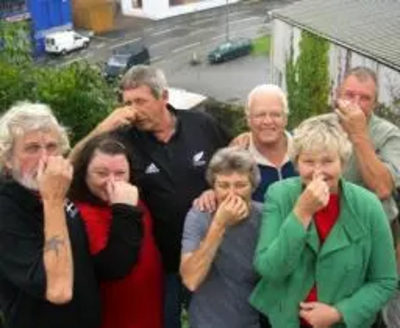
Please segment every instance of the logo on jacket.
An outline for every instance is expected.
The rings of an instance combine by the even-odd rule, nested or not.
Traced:
[[[77,208],[74,204],[73,202],[68,199],[67,199],[64,204],[65,213],[66,212],[68,217],[72,219],[73,218],[74,218],[78,215],[78,211],[79,212]]]
[[[204,154],[204,151],[201,151],[193,156],[193,166],[203,166],[207,163],[206,162]]]
[[[145,170],[145,174],[154,174],[160,172],[159,168],[153,163],[151,163]]]

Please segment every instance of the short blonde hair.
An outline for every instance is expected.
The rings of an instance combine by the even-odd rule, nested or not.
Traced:
[[[54,130],[58,133],[60,141],[60,150],[65,154],[70,148],[70,146],[66,129],[60,125],[56,118],[53,114],[49,106],[44,104],[27,102],[19,102],[13,106],[1,116],[0,121],[0,171],[2,171],[7,160],[11,159],[11,155],[15,141],[15,139],[29,132],[36,131],[43,131]]]
[[[289,152],[290,157],[295,164],[297,164],[299,155],[305,151],[309,152],[337,151],[342,162],[342,164],[346,164],[350,156],[352,149],[351,144],[339,121],[338,116],[334,113],[329,113],[310,118],[302,122],[294,131],[292,142]]]

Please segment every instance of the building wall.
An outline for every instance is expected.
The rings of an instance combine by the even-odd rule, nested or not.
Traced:
[[[152,19],[161,19],[165,18],[207,9],[237,2],[240,0],[139,0],[121,0],[121,10],[124,15],[131,16],[145,17]]]
[[[11,20],[15,19],[17,20],[22,16],[26,15],[28,12],[27,3],[26,5],[26,0],[0,0],[0,19],[4,19]]]
[[[106,0],[71,0],[72,8],[73,22],[75,27],[80,28],[91,30],[95,33],[103,33],[114,29],[114,20],[116,5],[114,1]]]
[[[70,0],[29,0],[28,5],[31,17],[33,40],[35,44],[35,54],[40,56],[44,51],[44,41],[45,35],[52,32],[64,30],[72,28],[72,16]]]
[[[392,69],[368,57],[356,52],[333,43],[331,43],[329,53],[329,66],[331,90],[331,99],[335,97],[336,91],[339,84],[343,77],[345,71],[349,68],[359,66],[365,66],[370,68],[377,72],[379,84],[379,95],[378,100],[387,105],[391,104],[396,99],[400,99],[400,72]],[[286,70],[286,61],[289,56],[291,47],[293,47],[294,54],[294,58],[297,58],[299,54],[299,43],[301,39],[301,30],[282,21],[274,19],[272,23],[272,34],[271,69],[271,82],[277,84],[287,91],[285,78]]]

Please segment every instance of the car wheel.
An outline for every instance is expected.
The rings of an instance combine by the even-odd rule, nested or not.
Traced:
[[[83,45],[83,49],[84,47],[85,49],[89,47],[89,42],[85,42]]]
[[[61,52],[61,56],[62,54],[63,56],[67,54],[67,50],[65,49],[64,48]]]

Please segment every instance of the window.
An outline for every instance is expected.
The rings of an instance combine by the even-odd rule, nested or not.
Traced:
[[[26,0],[0,0],[0,17],[5,17],[10,15],[27,11]]]

